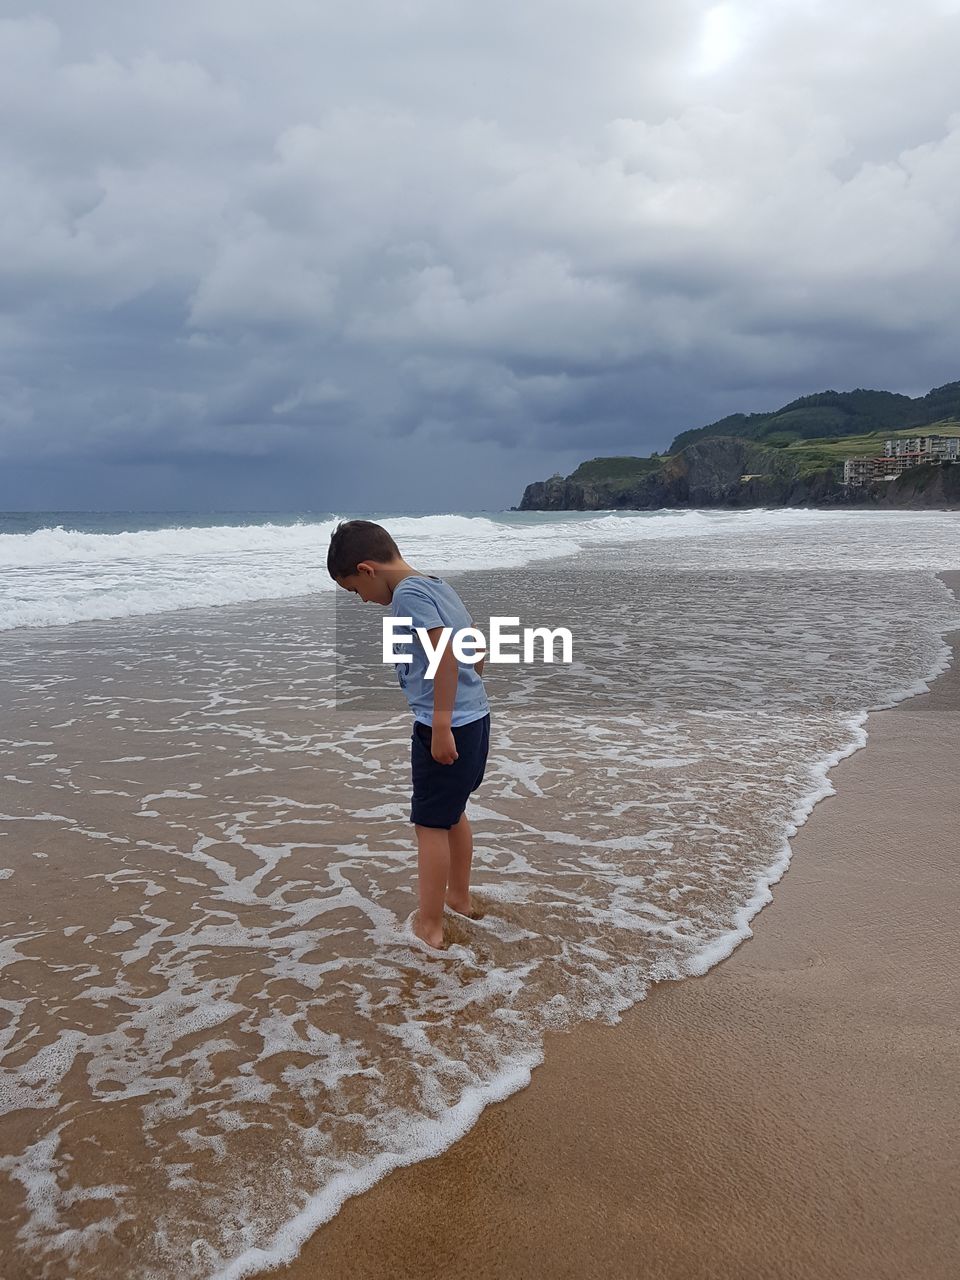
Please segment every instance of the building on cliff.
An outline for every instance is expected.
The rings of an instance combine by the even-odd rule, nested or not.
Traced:
[[[960,460],[960,437],[935,435],[885,440],[883,456],[858,455],[845,460],[843,482],[846,487],[858,487],[871,482],[891,480],[906,470],[927,463],[953,462]]]
[[[934,434],[903,439],[889,439],[885,441],[884,457],[921,456],[924,461],[947,458],[954,462],[960,455],[960,437]]]

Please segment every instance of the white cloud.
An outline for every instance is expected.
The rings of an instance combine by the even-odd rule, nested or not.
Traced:
[[[347,7],[292,1],[147,7],[55,0],[0,24],[0,109],[19,124],[0,141],[0,281],[10,324],[0,328],[0,367],[11,407],[0,422],[0,457],[24,460],[24,450],[85,457],[116,447],[253,453],[333,449],[347,413],[354,439],[380,440],[423,423],[458,422],[462,436],[569,442],[578,433],[591,451],[628,440],[632,422],[650,422],[635,448],[662,447],[674,430],[731,408],[764,408],[772,388],[797,393],[828,383],[919,387],[960,374],[951,362],[960,344],[960,120],[952,87],[960,40],[958,5],[924,0],[907,11],[887,0],[833,5],[805,0],[678,0],[640,7],[622,0],[567,5],[366,0]]]

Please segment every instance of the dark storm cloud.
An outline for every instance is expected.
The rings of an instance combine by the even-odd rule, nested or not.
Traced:
[[[363,0],[348,7],[302,1],[144,5],[7,4],[0,25],[0,177],[5,195],[0,228],[0,505],[62,503],[70,473],[76,505],[106,505],[120,486],[133,504],[175,505],[184,493],[209,505],[432,508],[510,504],[528,481],[598,453],[662,450],[675,432],[738,409],[762,409],[821,386],[879,385],[915,393],[959,375],[960,104],[954,88],[960,9],[955,0],[926,0],[912,7],[856,0],[840,8],[813,0],[733,0],[729,2],[464,4],[443,0]]]

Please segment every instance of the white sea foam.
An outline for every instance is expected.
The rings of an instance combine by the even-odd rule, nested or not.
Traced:
[[[334,589],[324,567],[329,536],[338,519],[309,523],[180,527],[118,533],[75,532],[59,526],[24,534],[0,534],[0,629],[57,625],[298,596]],[[446,514],[384,518],[407,559],[418,566],[445,573],[480,568],[509,568],[592,550],[602,555],[612,546],[633,547],[646,561],[658,545],[674,554],[685,544],[703,544],[722,557],[724,541],[737,542],[737,565],[752,563],[743,541],[755,540],[753,564],[799,563],[797,556],[814,551],[829,564],[853,567],[875,561],[877,541],[896,529],[904,547],[899,567],[938,568],[960,566],[960,513],[825,511],[786,508],[737,511],[670,510],[628,513],[505,513],[495,516]],[[828,535],[848,532],[842,542]]]

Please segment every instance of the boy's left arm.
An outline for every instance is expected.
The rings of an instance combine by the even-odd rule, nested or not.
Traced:
[[[486,650],[483,654],[473,665],[474,669],[478,675],[482,677],[486,655]],[[475,625],[472,618],[470,620],[470,626],[474,627]]]
[[[440,764],[452,764],[458,757],[452,727],[452,716],[459,679],[459,666],[453,653],[452,646],[448,644],[443,653],[434,679],[431,754]],[[438,643],[443,628],[429,628],[428,635],[435,649]]]

